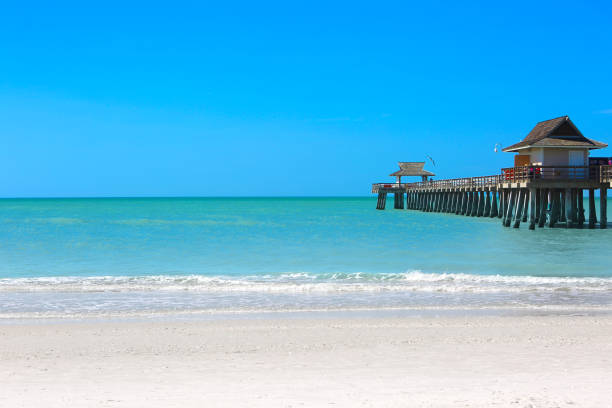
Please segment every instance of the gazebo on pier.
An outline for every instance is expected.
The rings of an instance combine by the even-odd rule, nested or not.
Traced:
[[[425,162],[398,162],[400,170],[390,174],[391,177],[396,177],[396,183],[380,183],[373,187],[373,192],[379,193],[379,196],[377,204],[377,209],[384,209],[386,205],[386,198],[388,193],[394,194],[394,209],[404,209],[404,194],[409,184],[402,184],[402,177],[421,177],[421,182],[427,182],[429,177],[435,176],[435,174],[424,169]]]
[[[406,176],[421,176],[423,182],[427,181],[429,176],[434,178],[435,174],[424,169],[425,162],[398,162],[400,168],[401,169],[389,175],[393,177],[397,177],[397,183],[401,185],[401,177]]]

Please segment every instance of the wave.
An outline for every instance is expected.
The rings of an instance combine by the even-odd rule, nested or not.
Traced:
[[[0,278],[0,292],[108,292],[179,291],[202,292],[318,293],[383,292],[497,293],[528,292],[612,292],[612,278],[580,277],[553,277],[482,275],[457,273],[424,273],[418,270],[402,273],[322,273],[316,274],[300,272],[271,275],[258,275],[235,277],[227,276],[179,275],[132,276],[47,277],[17,278]]]

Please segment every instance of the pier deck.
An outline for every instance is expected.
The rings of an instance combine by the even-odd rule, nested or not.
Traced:
[[[378,193],[377,209],[385,209],[387,194],[394,194],[394,208],[403,209],[405,196],[407,209],[429,212],[444,212],[467,216],[501,218],[503,226],[519,228],[521,222],[529,222],[529,228],[564,226],[569,228],[581,227],[586,223],[589,228],[595,228],[596,224],[601,228],[607,228],[607,189],[612,187],[612,165],[600,166],[527,166],[502,169],[501,174],[489,176],[427,181],[412,183],[375,183],[372,187],[372,193]],[[589,204],[587,221],[583,205],[584,190],[588,191]],[[595,193],[596,189],[600,190],[599,223],[595,203]]]

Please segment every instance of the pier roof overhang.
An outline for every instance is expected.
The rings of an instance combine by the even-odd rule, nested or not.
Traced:
[[[435,176],[435,174],[424,169],[425,162],[398,162],[400,168],[401,169],[389,175],[392,176]]]
[[[607,147],[607,144],[586,138],[582,134],[573,123],[568,116],[563,116],[556,118],[539,122],[522,141],[502,149],[505,152],[513,152],[528,148],[536,147],[547,148],[573,148],[598,149]]]

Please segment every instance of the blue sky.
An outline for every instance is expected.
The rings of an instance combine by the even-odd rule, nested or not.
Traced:
[[[88,2],[4,5],[0,21],[0,197],[51,196],[368,195],[371,182],[388,180],[398,161],[419,161],[430,155],[436,160],[436,167],[428,166],[441,178],[495,174],[513,161],[511,154],[493,153],[494,143],[508,145],[522,139],[537,121],[568,114],[587,137],[612,143],[612,7],[610,2],[486,2],[465,4],[438,2],[222,2],[130,3],[107,1],[94,6]],[[611,148],[596,154],[612,156]]]

